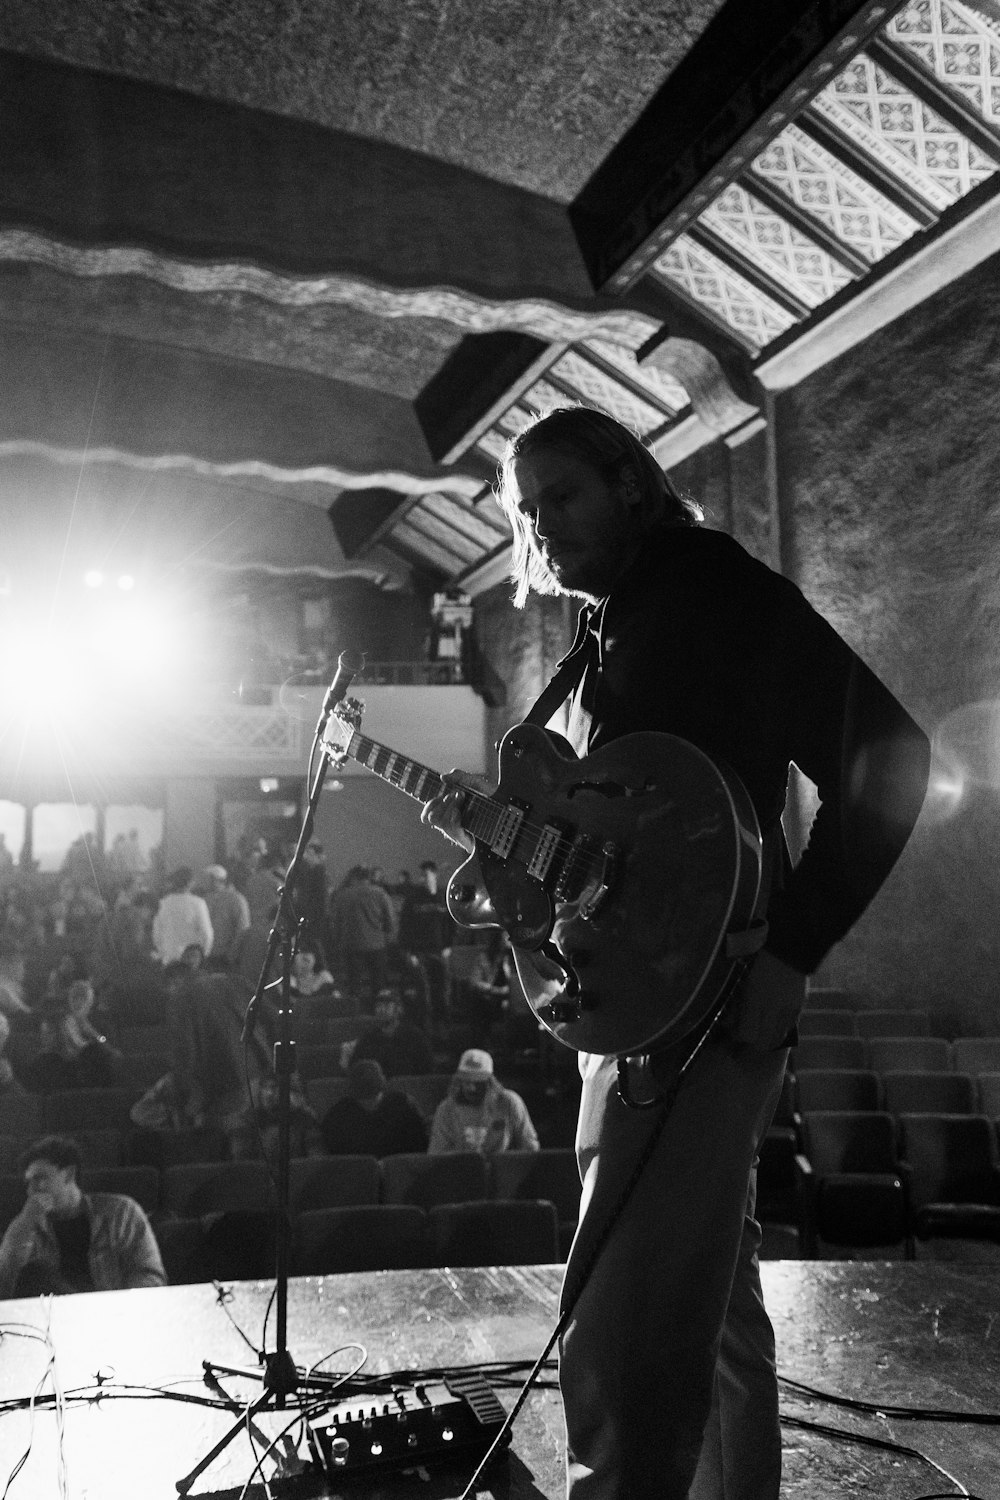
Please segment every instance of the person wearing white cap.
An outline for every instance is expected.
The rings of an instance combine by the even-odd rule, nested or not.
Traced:
[[[207,866],[205,873],[207,887],[204,898],[209,911],[213,932],[212,957],[210,967],[230,969],[234,966],[241,935],[250,928],[250,913],[248,901],[229,881],[227,869],[219,864]]]
[[[494,1074],[493,1059],[488,1052],[473,1047],[462,1054],[447,1095],[438,1106],[433,1120],[428,1150],[430,1154],[454,1151],[477,1151],[487,1156],[508,1150],[539,1150],[538,1137],[525,1104],[520,1095],[500,1084]]]

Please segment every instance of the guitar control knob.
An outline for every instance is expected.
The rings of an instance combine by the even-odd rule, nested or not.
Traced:
[[[336,1437],[331,1444],[331,1453],[334,1465],[340,1467],[346,1466],[348,1459],[349,1447],[349,1443],[347,1439],[342,1437]]]

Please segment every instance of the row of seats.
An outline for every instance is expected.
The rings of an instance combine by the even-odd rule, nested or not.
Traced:
[[[888,1071],[880,1074],[872,1070],[850,1069],[824,1070],[802,1070],[795,1075],[793,1090],[794,1109],[801,1113],[825,1110],[873,1111],[884,1110],[893,1115],[916,1112],[981,1114],[1000,1122],[1000,1072],[982,1073],[978,1075],[948,1071]]]
[[[385,1204],[413,1206],[426,1210],[439,1204],[484,1200],[546,1200],[554,1205],[562,1242],[567,1243],[578,1218],[580,1186],[574,1151],[563,1147],[537,1151],[510,1151],[488,1159],[476,1152],[396,1155],[379,1160],[371,1156],[338,1156],[293,1158],[290,1164],[289,1209],[294,1214],[324,1208]],[[84,1190],[121,1192],[138,1200],[157,1226],[173,1218],[196,1218],[228,1212],[270,1209],[276,1204],[276,1184],[269,1164],[259,1160],[179,1164],[159,1170],[151,1165],[84,1170]],[[24,1202],[24,1185],[16,1176],[0,1177],[0,1228],[5,1227]]]
[[[845,1035],[865,1037],[900,1036],[925,1036],[931,1034],[930,1014],[927,1010],[821,1008],[807,1002],[799,1020],[798,1027],[800,1035]]]
[[[300,1276],[444,1266],[513,1265],[561,1262],[566,1252],[561,1248],[555,1207],[549,1200],[482,1200],[434,1205],[426,1210],[414,1205],[382,1204],[308,1210],[295,1214],[290,1227],[289,1274]],[[241,1210],[213,1217],[177,1219],[165,1222],[157,1229],[160,1247],[170,1284],[215,1280],[264,1279],[274,1276],[276,1223],[261,1210]]]
[[[131,1124],[130,1110],[144,1090],[135,1085],[58,1091],[44,1095],[0,1094],[0,1132],[23,1134],[64,1133],[112,1129],[127,1130]],[[449,1090],[453,1074],[443,1073],[400,1077],[390,1080],[390,1087],[408,1094],[428,1122]],[[342,1075],[311,1078],[305,1083],[308,1100],[319,1119],[347,1092],[347,1079]]]
[[[994,1122],[982,1115],[921,1112],[907,1112],[896,1116],[884,1111],[815,1111],[801,1115],[801,1150],[795,1158],[801,1244],[806,1254],[815,1254],[819,1240],[851,1245],[885,1245],[903,1240],[908,1255],[914,1254],[914,1241],[944,1235],[1000,1240],[1000,1158]]]
[[[797,1074],[807,1069],[870,1069],[880,1073],[891,1071],[955,1071],[973,1074],[1000,1071],[1000,1037],[966,1037],[949,1042],[945,1038],[926,1036],[872,1037],[815,1035],[801,1037],[792,1051],[791,1068]]]

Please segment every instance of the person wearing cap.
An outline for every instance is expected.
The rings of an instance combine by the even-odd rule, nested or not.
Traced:
[[[230,883],[226,868],[219,864],[212,864],[205,869],[206,888],[204,898],[208,910],[213,932],[213,937],[210,967],[229,969],[234,967],[242,934],[250,928],[250,910],[247,898]]]
[[[353,1154],[373,1155],[379,1158],[394,1154],[426,1151],[428,1142],[427,1128],[417,1107],[403,1091],[389,1087],[381,1066],[373,1058],[353,1061],[348,1071],[347,1095],[332,1105],[321,1122],[321,1134],[326,1150],[332,1155]]]
[[[494,1075],[493,1057],[483,1049],[470,1048],[462,1054],[447,1096],[439,1105],[434,1116],[428,1150],[432,1154],[454,1151],[478,1151],[486,1156],[509,1150],[539,1150],[539,1140],[526,1106],[520,1095],[500,1084]]]

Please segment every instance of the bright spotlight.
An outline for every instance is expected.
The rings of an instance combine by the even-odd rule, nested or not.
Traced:
[[[129,574],[123,574],[118,578],[117,585],[120,590],[125,591],[131,591],[135,586],[135,580],[133,576]]]
[[[104,575],[100,570],[94,569],[89,569],[84,576],[84,582],[86,587],[92,589],[100,588],[103,584],[104,580]]]

